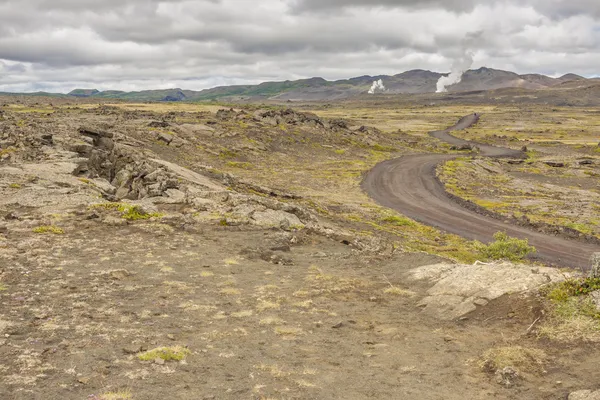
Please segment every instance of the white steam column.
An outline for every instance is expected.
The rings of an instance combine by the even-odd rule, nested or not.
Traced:
[[[460,83],[465,72],[472,66],[473,62],[473,53],[468,51],[463,55],[463,56],[455,60],[452,65],[451,72],[448,76],[443,76],[438,80],[437,85],[437,89],[436,93],[442,93],[447,92],[447,88],[448,86]]]
[[[382,79],[377,80],[379,81],[374,81],[371,87],[368,92],[369,94],[382,93],[386,91],[386,89],[383,83]]]

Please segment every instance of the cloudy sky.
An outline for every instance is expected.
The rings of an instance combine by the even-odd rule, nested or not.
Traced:
[[[453,60],[466,51],[474,52],[474,67],[485,66],[525,73],[541,73],[556,75],[572,72],[587,76],[600,76],[600,0],[214,0],[0,0],[0,91],[45,91],[67,92],[76,87],[130,90],[177,87],[199,89],[227,84],[238,84],[321,76],[327,79],[338,79],[364,75],[393,74],[417,68],[448,72]]]

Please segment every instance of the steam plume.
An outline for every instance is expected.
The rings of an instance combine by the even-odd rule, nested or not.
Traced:
[[[455,60],[452,65],[451,72],[448,76],[443,76],[438,80],[437,85],[437,89],[436,93],[440,93],[447,92],[447,86],[455,84],[460,83],[465,72],[472,66],[473,62],[473,53],[467,50],[463,56]]]
[[[384,92],[387,90],[386,89],[383,83],[382,79],[377,80],[379,81],[374,81],[369,91],[367,92],[370,94],[374,94],[378,92]]]

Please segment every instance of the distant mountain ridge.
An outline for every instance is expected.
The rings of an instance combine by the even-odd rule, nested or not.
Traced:
[[[366,94],[374,81],[381,79],[389,94],[414,94],[435,93],[438,79],[446,74],[417,69],[395,75],[363,76],[342,80],[330,81],[317,77],[292,81],[266,82],[256,85],[243,85],[223,86],[197,91],[179,89],[149,90],[132,92],[116,91],[99,91],[95,89],[75,89],[67,95],[55,95],[65,97],[115,99],[131,101],[164,101],[169,102],[192,101],[207,101],[216,100],[225,101],[270,99],[287,101],[334,100],[343,99]],[[465,72],[461,83],[447,87],[450,93],[481,91],[509,88],[538,89],[549,89],[568,82],[579,81],[588,81],[588,79],[574,74],[568,74],[558,78],[554,78],[538,74],[528,74],[520,75],[513,72],[483,67]],[[32,93],[31,95],[53,95],[46,93]]]

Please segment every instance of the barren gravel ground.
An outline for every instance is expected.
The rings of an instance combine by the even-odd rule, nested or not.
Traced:
[[[556,341],[539,337],[538,329],[546,320],[545,305],[536,288],[543,282],[564,278],[561,271],[536,265],[491,264],[465,265],[443,257],[407,250],[424,242],[437,253],[471,255],[468,241],[420,225],[375,204],[360,189],[360,176],[379,161],[411,153],[449,153],[449,148],[421,133],[392,133],[337,118],[329,119],[280,108],[219,111],[212,106],[145,104],[97,105],[8,98],[0,116],[0,399],[14,400],[289,399],[564,399],[571,391],[597,388],[600,353],[594,341]],[[414,127],[431,127],[448,116],[443,108],[438,115],[420,114]],[[401,124],[406,124],[413,111],[405,111]],[[504,370],[508,361],[517,373]],[[353,113],[342,108],[329,113]]]

